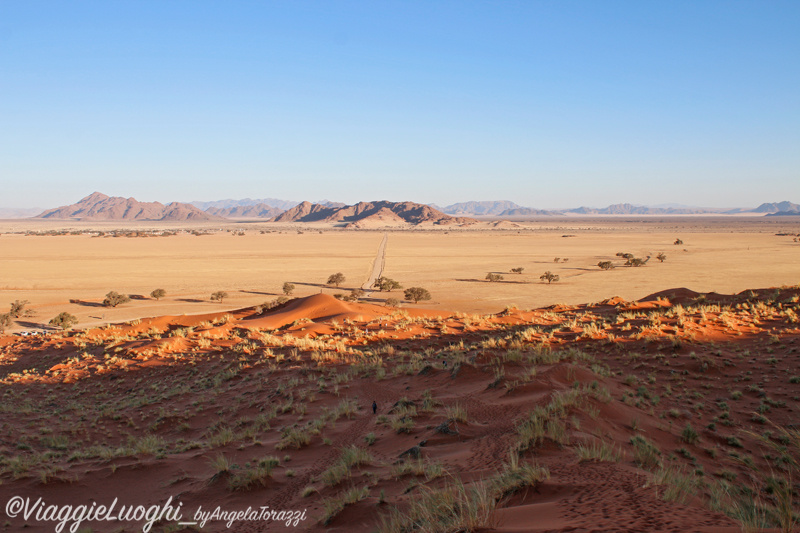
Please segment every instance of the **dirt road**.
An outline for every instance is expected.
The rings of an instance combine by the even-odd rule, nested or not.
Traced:
[[[382,274],[385,263],[385,252],[388,239],[388,233],[384,233],[383,238],[379,246],[376,257],[374,261],[372,271],[366,282],[362,285],[361,289],[365,291],[367,295],[371,294],[375,282]]]

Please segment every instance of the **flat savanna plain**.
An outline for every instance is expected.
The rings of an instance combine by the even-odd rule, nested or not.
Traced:
[[[277,226],[266,223],[230,223],[220,226],[199,225],[10,221],[0,224],[0,301],[28,300],[34,315],[18,322],[10,331],[41,326],[63,310],[78,316],[81,326],[152,316],[204,313],[257,305],[281,296],[283,282],[296,284],[295,296],[344,293],[363,284],[370,274],[384,231],[353,231],[324,226]],[[489,222],[470,229],[389,230],[383,275],[398,280],[404,287],[421,286],[432,292],[433,300],[419,304],[426,307],[477,313],[497,312],[511,304],[527,310],[559,303],[591,302],[617,295],[632,301],[666,289],[683,287],[700,292],[734,293],[753,288],[797,284],[800,246],[791,236],[800,233],[798,219],[688,217],[631,219],[627,218],[567,219],[521,222],[502,229],[488,229]],[[621,251],[650,261],[642,268],[625,267],[601,272],[598,261],[610,261],[621,267],[625,261],[615,255]],[[103,296],[111,290],[134,296],[131,302],[115,308],[102,307]],[[125,232],[151,230],[178,231],[174,236],[112,237],[114,229]],[[106,231],[106,236],[25,234],[64,229]],[[372,293],[366,300],[377,304],[390,297],[402,299],[402,290],[391,293]],[[341,271],[347,279],[339,288],[325,285],[329,274]],[[547,270],[561,277],[550,285],[538,279]],[[148,295],[155,288],[164,288],[168,296],[156,302]],[[209,300],[215,290],[229,293],[221,303]],[[489,271],[505,277],[496,283],[484,280]],[[509,269],[522,267],[522,274],[511,274]],[[663,263],[655,258],[660,252],[667,256]]]

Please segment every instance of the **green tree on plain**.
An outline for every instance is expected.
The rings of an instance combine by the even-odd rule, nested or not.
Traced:
[[[420,287],[412,287],[405,290],[404,295],[405,299],[417,303],[420,301],[429,300],[431,299],[431,295],[428,290]]]
[[[549,282],[548,283],[548,284],[559,281],[559,275],[553,273],[549,271],[547,271],[542,275],[540,276],[540,280]]]
[[[61,328],[62,330],[66,330],[77,324],[78,320],[75,316],[67,312],[61,312],[61,313],[49,321],[50,325]]]
[[[282,287],[282,292],[287,296],[291,296],[295,289],[295,285],[289,282],[285,282]]]
[[[343,273],[337,271],[337,273],[330,275],[327,281],[327,285],[334,285],[338,288],[342,282],[343,283],[346,279]]]
[[[216,301],[223,302],[223,301],[227,296],[228,298],[228,293],[224,291],[215,291],[211,296],[211,300]]]
[[[25,308],[30,302],[27,300],[16,300],[10,304],[10,311],[9,313],[12,318],[19,318],[24,314]]]
[[[118,293],[115,291],[111,291],[106,294],[105,298],[102,303],[106,307],[117,307],[118,305],[126,303],[130,301],[129,296]]]

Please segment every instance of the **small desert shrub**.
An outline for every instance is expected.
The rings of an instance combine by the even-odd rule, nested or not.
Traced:
[[[463,406],[459,404],[455,404],[446,408],[446,415],[448,419],[454,420],[458,422],[466,423],[468,420],[468,415],[466,410]]]
[[[393,507],[387,516],[381,516],[378,533],[401,533],[413,531],[440,532],[475,531],[479,529],[491,528],[493,524],[492,517],[496,504],[491,487],[486,483],[477,483],[467,488],[461,480],[456,479],[453,483],[440,488],[432,488],[425,485],[421,486],[418,497],[411,499],[410,505],[403,511]]]
[[[685,442],[690,444],[694,444],[698,442],[699,436],[697,432],[691,425],[692,424],[687,423],[686,427],[684,429],[681,434],[681,439]]]
[[[272,470],[281,462],[277,457],[267,456],[257,460],[255,465],[246,468],[236,472],[229,480],[229,487],[233,490],[247,490],[257,486],[266,486],[267,480],[272,477]]]
[[[413,418],[409,416],[394,417],[390,422],[390,427],[397,433],[410,433],[413,429],[415,425]]]
[[[496,502],[525,488],[534,486],[538,483],[549,479],[550,474],[548,469],[535,463],[528,463],[520,465],[517,453],[512,453],[510,461],[500,473],[490,481],[490,486],[493,491],[493,497]]]
[[[630,440],[634,450],[634,460],[636,464],[643,468],[652,470],[662,465],[660,450],[651,442],[641,435],[635,435]]]
[[[320,478],[323,483],[328,486],[334,486],[350,476],[351,468],[371,463],[373,460],[372,456],[364,450],[355,446],[350,446],[342,449],[340,458],[329,468],[322,473]]]
[[[283,431],[282,439],[276,444],[276,448],[282,450],[291,447],[297,449],[299,449],[309,444],[311,440],[311,436],[309,431],[305,429],[292,428],[288,428]]]
[[[326,499],[321,502],[324,510],[324,514],[320,519],[320,523],[325,526],[344,509],[346,505],[351,505],[366,498],[369,494],[369,486],[362,487],[354,487],[339,496]]]
[[[663,496],[664,501],[676,501],[683,504],[687,503],[692,499],[696,492],[697,488],[697,481],[695,477],[681,469],[666,467],[661,467],[653,474],[652,483],[656,485],[666,486]]]
[[[619,462],[622,458],[623,454],[621,450],[603,440],[596,440],[587,445],[581,443],[574,449],[581,462]]]

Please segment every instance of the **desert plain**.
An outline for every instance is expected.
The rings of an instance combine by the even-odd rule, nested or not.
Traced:
[[[793,531],[797,526],[800,437],[797,424],[800,401],[800,223],[796,217],[578,217],[497,223],[486,221],[469,228],[344,230],[330,225],[241,223],[188,225],[10,221],[0,224],[0,301],[28,300],[27,311],[0,338],[0,496],[6,512],[0,531],[53,531],[59,521],[9,514],[7,503],[17,496],[59,507],[117,505],[152,507],[180,501],[182,518],[63,521],[77,531],[354,531],[358,532],[557,531]],[[403,300],[403,290],[368,292],[355,302],[334,298],[366,283],[378,260],[383,276],[431,291],[431,300],[386,306],[387,297]],[[47,321],[64,310],[79,319],[73,330],[57,331]],[[230,515],[204,520],[197,510],[260,511],[226,523]],[[103,307],[104,294],[113,290],[133,297],[118,307]],[[286,281],[296,285],[287,302],[275,304]],[[646,260],[645,266],[627,267],[618,252]],[[346,276],[340,288],[325,284],[335,271]],[[14,336],[14,332],[49,329],[47,336]],[[539,278],[547,270],[560,278],[550,284]],[[209,299],[215,290],[228,293],[221,302]],[[167,291],[158,301],[149,294],[158,287]],[[600,270],[600,261],[612,261],[615,269]]]
[[[283,282],[295,284],[295,296],[344,293],[361,286],[370,275],[383,235],[388,235],[383,273],[406,287],[421,286],[431,291],[432,299],[419,305],[472,313],[493,313],[510,304],[527,309],[561,303],[588,303],[616,295],[631,301],[668,288],[684,287],[701,292],[733,293],[753,288],[796,284],[799,276],[798,243],[793,240],[800,231],[798,217],[606,217],[487,223],[464,229],[443,227],[412,230],[339,230],[332,225],[248,223],[199,224],[8,221],[0,224],[0,301],[28,300],[37,318],[21,322],[17,329],[34,327],[67,310],[85,325],[150,316],[201,313],[257,305],[281,295]],[[630,253],[643,259],[650,256],[646,267],[601,271],[596,264],[602,260],[624,265],[617,253]],[[131,303],[111,309],[100,305],[109,290],[135,296]],[[367,301],[380,304],[390,297],[402,297],[402,292],[371,294]],[[347,280],[339,287],[325,285],[330,274],[341,271]],[[544,284],[539,278],[546,270],[560,276],[559,282]],[[220,302],[211,302],[210,294],[224,290],[229,296]],[[158,287],[168,294],[159,300],[148,297]],[[492,271],[505,279],[491,283],[484,278]],[[510,273],[511,268],[524,268],[521,274]],[[662,263],[656,257],[660,252],[667,256]],[[53,230],[65,235],[46,235]]]

